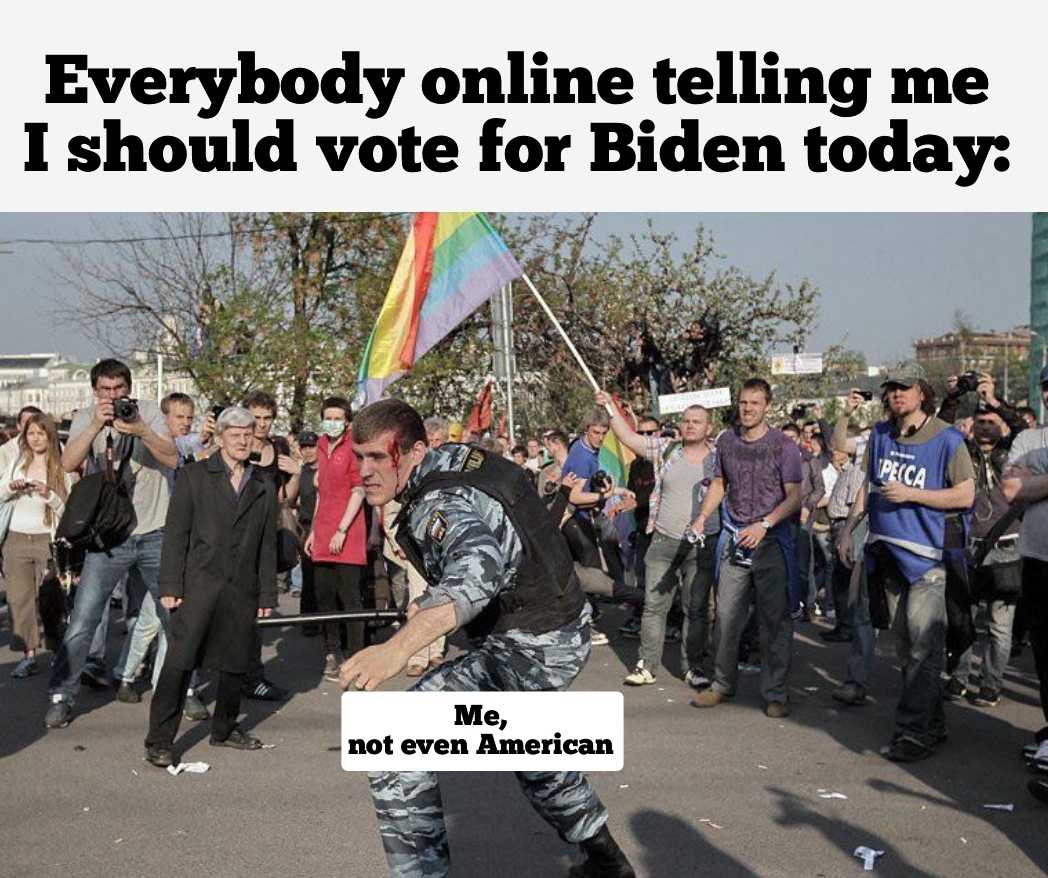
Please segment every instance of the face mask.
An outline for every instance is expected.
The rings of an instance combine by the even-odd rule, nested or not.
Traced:
[[[973,428],[973,433],[977,441],[981,443],[996,443],[1001,437],[1001,431],[996,425],[992,424],[976,423]]]
[[[332,439],[337,439],[342,436],[345,431],[346,425],[345,421],[339,420],[323,420],[321,428],[323,433]]]

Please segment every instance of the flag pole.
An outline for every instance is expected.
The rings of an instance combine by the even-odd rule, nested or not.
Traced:
[[[513,392],[513,344],[512,321],[512,284],[507,284],[502,290],[503,321],[505,346],[504,351],[507,382],[507,409],[509,434],[511,447],[516,443],[515,431],[514,405]]]
[[[523,273],[521,277],[560,335],[584,373],[595,392],[601,390],[592,373],[546,301],[534,286],[527,274]],[[617,414],[609,402],[605,407],[610,415]]]

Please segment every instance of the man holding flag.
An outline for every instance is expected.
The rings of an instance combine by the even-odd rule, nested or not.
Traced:
[[[357,653],[340,668],[341,687],[371,690],[402,670],[410,657],[442,636],[464,626],[482,645],[428,672],[412,688],[421,691],[545,690],[566,688],[581,670],[590,652],[589,613],[565,542],[521,468],[481,449],[452,443],[431,451],[422,420],[416,410],[396,399],[380,399],[390,383],[501,287],[524,273],[482,214],[419,214],[416,219],[360,367],[358,402],[366,405],[353,422],[353,439],[368,504],[381,507],[395,498],[402,503],[396,524],[397,541],[408,560],[427,580],[430,588],[408,608],[408,621],[390,640]],[[450,855],[437,776],[427,772],[383,772],[369,777],[390,872],[397,878],[438,878],[449,875]],[[526,797],[566,842],[580,844],[587,860],[571,869],[571,878],[632,878],[636,875],[606,827],[608,814],[584,774],[546,771],[516,773]]]
[[[719,515],[714,510],[699,533],[691,530],[716,471],[716,452],[711,441],[713,426],[710,411],[696,404],[683,411],[680,442],[657,435],[640,436],[619,413],[611,418],[612,432],[626,447],[655,463],[655,486],[652,492],[647,532],[653,536],[646,555],[645,598],[640,634],[641,638],[638,664],[623,682],[634,687],[656,682],[655,672],[661,662],[667,617],[679,587],[685,620],[681,659],[687,683],[697,689],[710,685],[702,665],[707,646],[708,610],[713,581],[714,553],[720,526]],[[611,401],[606,392],[596,394],[597,404],[604,407]]]

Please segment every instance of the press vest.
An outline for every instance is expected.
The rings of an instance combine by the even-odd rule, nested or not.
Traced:
[[[883,421],[874,427],[870,435],[868,483],[869,543],[882,542],[888,545],[901,571],[909,582],[914,582],[935,566],[942,563],[946,546],[946,515],[944,511],[913,503],[894,504],[884,498],[880,488],[893,480],[917,489],[938,490],[949,488],[948,467],[953,455],[964,442],[962,434],[954,428],[943,429],[925,443],[909,444],[900,442],[891,424]]]
[[[522,468],[511,462],[478,448],[471,450],[458,470],[430,472],[401,499],[402,508],[395,522],[397,543],[413,566],[434,586],[440,582],[427,572],[421,547],[411,532],[409,522],[412,508],[424,495],[450,487],[469,487],[485,493],[501,505],[522,546],[523,559],[516,571],[515,588],[500,594],[479,616],[465,627],[470,637],[517,629],[533,633],[545,633],[575,621],[582,610],[585,599],[576,575],[567,544]]]

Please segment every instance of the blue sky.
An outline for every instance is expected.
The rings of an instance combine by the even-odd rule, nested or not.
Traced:
[[[849,346],[865,352],[871,364],[908,355],[914,338],[948,331],[958,308],[968,313],[979,328],[1008,329],[1029,319],[1030,214],[736,214],[603,214],[596,222],[598,236],[641,231],[649,215],[661,231],[675,231],[687,239],[700,222],[711,231],[724,260],[759,278],[774,270],[782,282],[797,282],[806,277],[821,289],[820,317],[808,347],[815,352],[844,339]],[[60,262],[50,246],[0,245],[0,274],[0,300],[4,319],[0,323],[0,354],[52,350],[87,359],[97,353],[88,339],[72,327],[54,325],[52,309],[72,293],[56,284],[54,274]],[[16,238],[73,238],[118,236],[140,218],[124,214],[0,214],[0,241]]]

